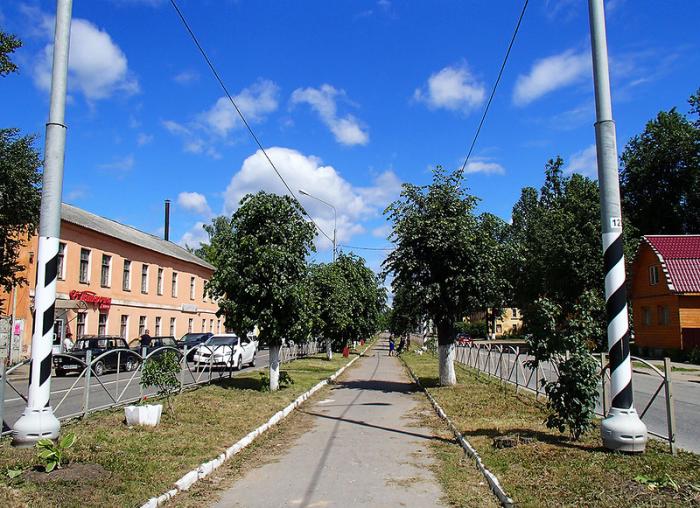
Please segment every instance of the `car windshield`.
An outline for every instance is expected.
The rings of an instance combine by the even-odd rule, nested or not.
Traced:
[[[191,342],[198,341],[204,338],[207,334],[203,333],[189,333],[185,335],[184,335],[181,340],[187,342]]]
[[[237,338],[231,337],[212,337],[204,344],[212,346],[230,345],[237,341]]]

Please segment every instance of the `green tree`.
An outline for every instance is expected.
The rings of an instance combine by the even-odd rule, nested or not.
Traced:
[[[407,334],[416,330],[420,322],[421,315],[418,306],[412,299],[412,295],[408,287],[399,286],[395,288],[393,299],[391,312],[389,318],[389,331],[394,335],[398,336]]]
[[[337,263],[326,263],[311,266],[310,273],[310,296],[314,319],[314,332],[324,338],[328,360],[332,360],[333,344],[344,342],[346,330],[353,318],[350,306],[350,289]]]
[[[225,317],[226,325],[242,336],[258,324],[261,342],[270,346],[270,391],[277,390],[279,385],[279,351],[284,337],[302,341],[307,338],[309,330],[307,266],[305,258],[313,250],[314,226],[305,220],[299,203],[288,196],[281,196],[261,191],[245,196],[230,220],[218,218],[207,228],[211,238],[206,256],[216,269],[207,287],[208,293],[219,299],[219,313]]]
[[[18,261],[20,248],[28,237],[32,235],[38,226],[41,196],[40,192],[41,176],[39,169],[42,165],[39,153],[34,147],[35,139],[34,135],[20,136],[18,129],[0,129],[0,284],[8,292],[13,286],[26,284],[27,280],[19,273],[25,269]]]
[[[633,225],[643,234],[684,234],[700,232],[700,130],[699,91],[690,98],[691,114],[699,115],[694,123],[674,108],[669,111],[662,111],[652,120],[647,123],[644,132],[635,136],[627,143],[621,157],[621,188],[623,199],[624,214],[629,217]]]
[[[21,40],[15,36],[7,33],[0,30],[0,76],[5,76],[13,72],[17,72],[18,68],[16,64],[10,59],[10,56],[14,51],[22,46]]]
[[[385,211],[394,227],[390,237],[396,248],[390,253],[384,263],[385,270],[394,274],[393,286],[396,292],[405,287],[411,294],[411,301],[416,303],[418,314],[430,317],[437,327],[440,358],[440,382],[443,386],[456,384],[454,369],[454,322],[466,313],[480,307],[479,282],[481,276],[479,258],[482,253],[477,248],[478,223],[474,214],[477,198],[467,192],[463,185],[463,174],[459,171],[448,174],[439,165],[434,171],[432,184],[422,186],[404,183],[400,198],[391,204]]]

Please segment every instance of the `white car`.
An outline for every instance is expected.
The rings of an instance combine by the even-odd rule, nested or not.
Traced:
[[[193,357],[193,361],[202,367],[207,364],[230,367],[235,366],[239,371],[245,363],[254,367],[258,345],[258,341],[253,338],[247,337],[241,338],[234,334],[219,334],[211,337],[205,342],[197,347]]]

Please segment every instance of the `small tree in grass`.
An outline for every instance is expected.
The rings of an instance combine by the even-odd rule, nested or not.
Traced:
[[[604,333],[599,315],[603,312],[602,303],[596,292],[591,290],[585,292],[574,306],[572,314],[566,316],[559,305],[546,298],[538,299],[527,317],[526,325],[530,335],[527,341],[534,359],[529,362],[531,367],[535,368],[543,361],[552,361],[560,374],[556,380],[549,381],[541,380],[548,398],[547,406],[551,411],[546,421],[547,426],[563,432],[568,428],[572,440],[578,440],[582,434],[593,426],[593,421],[598,382],[597,363],[589,349],[598,342]]]
[[[177,355],[174,351],[167,351],[149,358],[145,361],[142,369],[141,386],[145,388],[151,386],[156,386],[159,396],[165,397],[167,406],[172,416],[174,416],[174,409],[172,401],[173,395],[180,387],[180,381],[178,377],[180,366]]]

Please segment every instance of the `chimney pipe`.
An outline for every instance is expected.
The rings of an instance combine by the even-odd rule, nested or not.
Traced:
[[[165,206],[164,229],[164,240],[169,241],[169,237],[170,215],[170,200],[166,198],[165,202]]]

